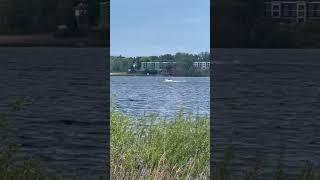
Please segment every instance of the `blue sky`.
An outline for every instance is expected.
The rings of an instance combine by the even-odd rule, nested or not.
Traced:
[[[134,56],[145,56],[167,54],[174,54],[177,52],[198,53],[210,50],[210,0],[111,0],[111,33],[111,55]]]

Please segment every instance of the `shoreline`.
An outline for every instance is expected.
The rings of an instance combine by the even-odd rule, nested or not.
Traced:
[[[1,35],[0,33],[0,47],[38,47],[42,46],[49,47],[108,47],[109,42],[98,37],[87,36],[85,37],[78,37],[60,38],[54,37],[53,33],[39,33],[37,34],[15,35],[5,34],[7,35]]]
[[[124,72],[113,72],[111,73],[110,71],[110,76],[129,76],[128,73]]]
[[[161,77],[210,77],[210,75],[202,76],[186,76],[188,75],[180,76],[175,75],[171,76],[163,75],[159,74],[155,75],[147,75],[139,73],[134,73],[118,72],[113,72],[109,74],[111,75],[109,76],[138,76],[153,77],[158,77],[156,76]]]

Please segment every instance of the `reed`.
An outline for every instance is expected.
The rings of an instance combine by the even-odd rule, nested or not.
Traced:
[[[209,118],[198,116],[183,116],[181,112],[176,115],[174,119],[166,119],[156,115],[146,116],[137,119],[129,117],[119,112],[111,111],[111,179],[201,179],[209,179],[210,148],[209,143]]]

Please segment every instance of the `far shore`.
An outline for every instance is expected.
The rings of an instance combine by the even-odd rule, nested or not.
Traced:
[[[60,38],[54,37],[53,33],[39,33],[35,34],[18,35],[4,34],[0,34],[0,47],[27,47],[38,46],[59,47],[107,47],[108,42],[107,41],[107,40],[96,38],[98,37],[80,37]]]
[[[135,73],[121,72],[110,72],[110,76],[148,76],[146,74],[140,73]],[[149,75],[152,76],[164,76],[159,74],[158,74],[156,75]]]
[[[152,76],[150,77],[157,76],[161,76],[165,77],[170,75],[154,74],[147,75],[143,73],[135,73],[119,72],[110,72],[110,76]],[[206,75],[200,76],[184,76],[172,75],[169,77],[209,77],[209,75],[205,76]]]
[[[128,76],[128,73],[124,72],[114,72],[110,73],[110,76]]]

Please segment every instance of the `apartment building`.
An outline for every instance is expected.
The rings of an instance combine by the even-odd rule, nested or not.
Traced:
[[[301,1],[293,0],[268,0],[264,2],[264,16],[275,21],[284,22],[294,22],[298,23],[305,22],[312,22],[319,21],[320,23],[320,0],[299,0]]]
[[[210,62],[193,62],[193,66],[196,68],[201,69],[210,69]]]
[[[176,63],[174,62],[142,62],[141,65],[141,69],[139,70],[143,71],[148,70],[160,71],[166,68],[175,66]]]

